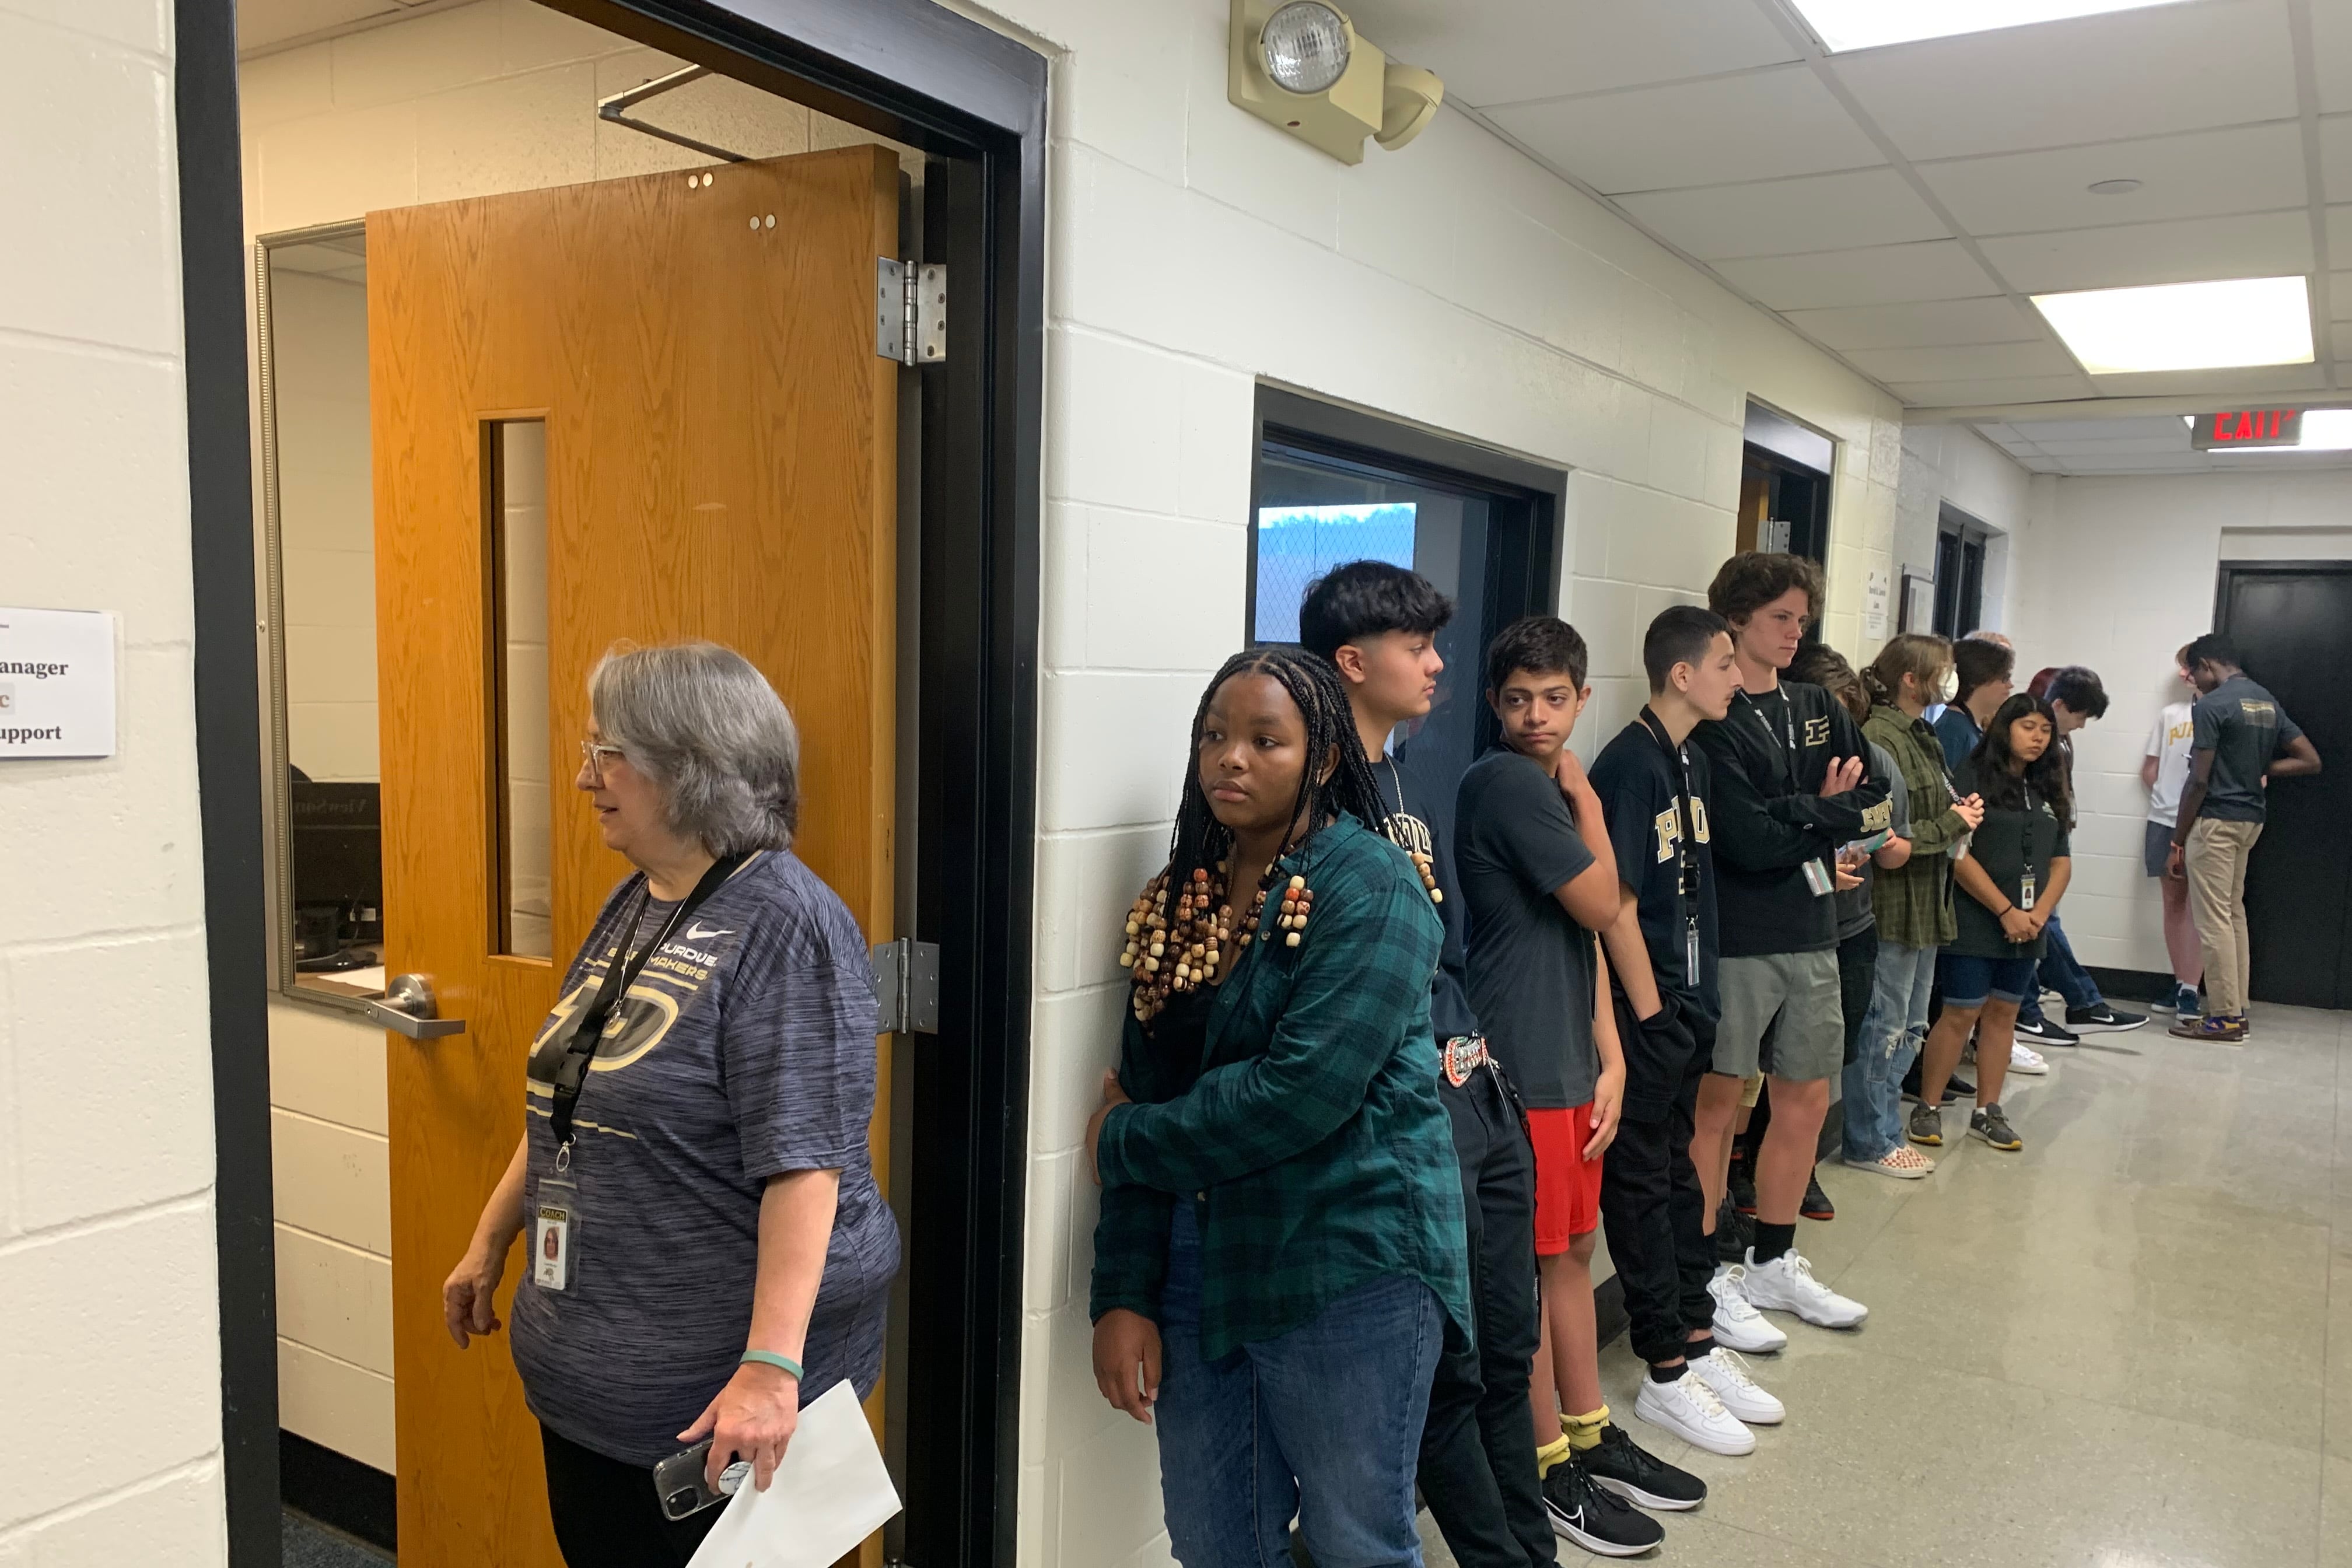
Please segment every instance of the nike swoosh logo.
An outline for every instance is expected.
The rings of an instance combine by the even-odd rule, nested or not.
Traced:
[[[684,934],[688,941],[699,941],[724,935],[735,934],[731,929],[702,929],[698,922],[691,925]]]

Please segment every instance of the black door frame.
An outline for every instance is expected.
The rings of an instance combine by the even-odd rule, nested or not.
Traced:
[[[1046,62],[1029,47],[925,0],[556,0],[556,8],[926,152],[924,258],[950,266],[950,355],[921,374],[920,748],[913,934],[941,947],[941,1033],[914,1043],[914,1220],[910,1246],[910,1379],[924,1394],[908,1404],[907,1556],[929,1568],[974,1568],[1013,1559],[1033,908],[1044,313]],[[234,8],[228,0],[184,0],[175,9],[175,96],[185,329],[196,709],[214,1068],[224,1444],[230,1568],[275,1568],[280,1555],[261,789],[240,146]]]

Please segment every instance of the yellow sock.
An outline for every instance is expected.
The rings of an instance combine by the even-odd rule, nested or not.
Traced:
[[[1599,1446],[1601,1432],[1610,1423],[1610,1411],[1604,1404],[1593,1412],[1580,1415],[1562,1415],[1562,1425],[1566,1441],[1578,1452],[1588,1451]]]
[[[1571,1447],[1570,1438],[1564,1435],[1551,1444],[1538,1447],[1537,1454],[1539,1479],[1570,1457]]]

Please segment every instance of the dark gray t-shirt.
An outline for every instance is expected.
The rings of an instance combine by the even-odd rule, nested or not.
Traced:
[[[677,1439],[733,1373],[747,1345],[756,1279],[760,1203],[768,1178],[797,1170],[839,1170],[840,1201],[804,1352],[803,1403],[845,1378],[865,1396],[878,1376],[888,1284],[899,1263],[898,1230],[873,1179],[866,1134],[875,1102],[878,1019],[866,942],[834,890],[788,851],[756,856],[709,898],[648,961],[613,1016],[578,1101],[570,1176],[578,1185],[570,1281],[562,1292],[535,1285],[528,1255],[511,1313],[513,1353],[532,1413],[561,1436],[621,1462],[646,1468],[684,1447]],[[551,1077],[573,1015],[592,1000],[644,883],[633,875],[608,900],[534,1047],[528,1092],[527,1222],[553,1168]],[[675,906],[656,903],[628,945],[651,939]]]
[[[1466,914],[1470,1000],[1492,1048],[1529,1109],[1558,1110],[1591,1101],[1599,1065],[1592,1032],[1596,940],[1560,906],[1555,891],[1594,864],[1556,780],[1528,758],[1499,745],[1465,769],[1456,798],[1454,861]]]
[[[2263,773],[2283,748],[2304,733],[2265,689],[2241,674],[2227,679],[2192,706],[2193,751],[2211,751],[2215,756],[2200,816],[2223,821],[2261,823],[2267,816]]]

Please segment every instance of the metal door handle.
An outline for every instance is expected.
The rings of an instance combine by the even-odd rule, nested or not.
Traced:
[[[365,999],[362,1005],[373,1022],[413,1039],[425,1039],[449,1037],[466,1032],[466,1020],[439,1017],[432,988],[424,976],[411,973],[394,977],[381,999]]]

